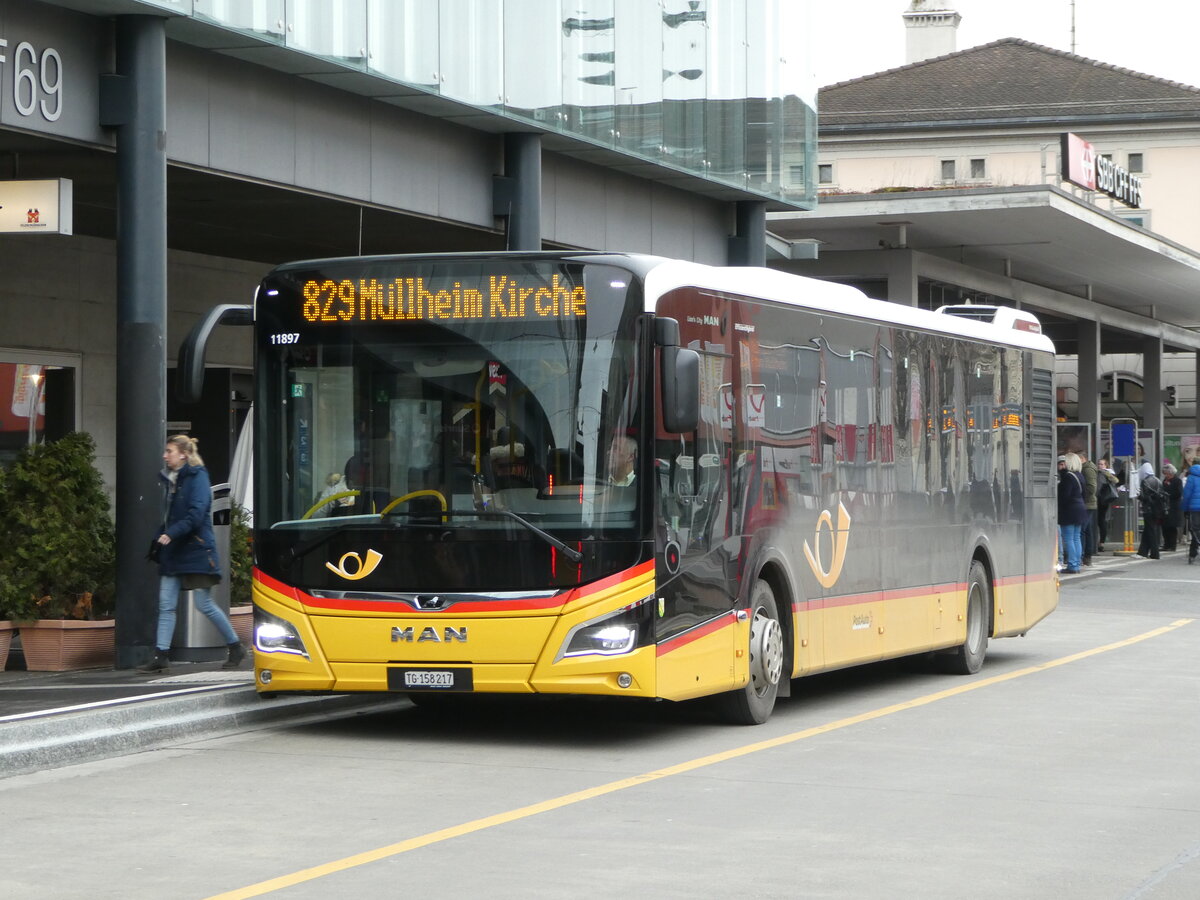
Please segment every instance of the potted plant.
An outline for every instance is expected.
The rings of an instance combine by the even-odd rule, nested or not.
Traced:
[[[247,510],[235,502],[231,507],[229,553],[230,620],[240,641],[247,646],[251,646],[253,624],[252,585],[253,553],[253,537],[250,528],[250,516]]]
[[[7,618],[8,612],[0,601],[0,672],[5,670],[15,628],[13,622]],[[0,512],[4,507],[3,499],[5,488],[5,476],[7,471],[0,465]]]
[[[26,447],[4,474],[0,490],[0,616],[17,623],[28,669],[36,671],[60,670],[111,664],[113,652],[115,577],[114,532],[102,479],[94,465],[95,444],[90,435],[76,431],[48,444]]]

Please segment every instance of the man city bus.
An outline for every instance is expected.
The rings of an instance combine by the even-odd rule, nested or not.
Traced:
[[[184,388],[194,390],[202,374],[204,341],[220,321],[252,320],[256,334],[254,435],[255,675],[259,692],[405,692],[418,702],[464,693],[578,694],[683,700],[708,697],[734,722],[762,723],[795,677],[861,663],[926,653],[957,673],[978,672],[990,639],[1023,634],[1056,606],[1052,347],[1033,315],[982,305],[929,312],[870,299],[853,288],[763,269],[721,268],[620,253],[495,253],[345,258],[284,264],[264,277],[251,308],[220,307],[198,325],[181,354]]]

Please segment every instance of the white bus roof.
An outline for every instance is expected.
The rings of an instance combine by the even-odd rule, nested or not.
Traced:
[[[1054,353],[1054,343],[1044,334],[1025,329],[1038,320],[1022,310],[1015,315],[994,315],[988,318],[965,317],[957,311],[963,307],[947,308],[947,312],[932,312],[891,302],[872,299],[857,288],[760,267],[716,267],[675,260],[656,261],[642,257],[651,266],[644,279],[647,311],[653,312],[659,297],[675,288],[692,287],[773,301],[807,309],[940,333],[968,339]]]

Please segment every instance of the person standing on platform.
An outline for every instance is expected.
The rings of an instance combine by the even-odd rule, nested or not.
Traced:
[[[1183,523],[1183,515],[1181,505],[1183,486],[1182,480],[1179,476],[1175,467],[1169,463],[1163,465],[1162,489],[1166,498],[1166,509],[1163,520],[1162,531],[1162,551],[1172,551],[1177,550],[1179,531]]]
[[[1112,505],[1116,502],[1119,496],[1118,490],[1119,480],[1115,472],[1110,468],[1108,459],[1102,457],[1097,464],[1098,475],[1097,502],[1097,552],[1102,551],[1106,541]]]
[[[1194,463],[1190,466],[1183,490],[1181,500],[1181,511],[1187,517],[1190,540],[1189,544],[1188,561],[1189,565],[1194,563],[1200,548],[1200,463]]]
[[[1080,535],[1082,526],[1088,514],[1083,500],[1083,479],[1080,473],[1081,463],[1078,455],[1073,453],[1058,457],[1058,518],[1060,534],[1060,543],[1065,565],[1063,572],[1067,574],[1079,574],[1082,552]]]
[[[1144,461],[1138,471],[1139,484],[1138,494],[1143,520],[1143,532],[1137,555],[1144,558],[1156,560],[1160,558],[1161,534],[1162,521],[1166,508],[1166,497],[1162,490],[1162,483],[1154,473],[1153,464],[1148,461]]]
[[[1081,473],[1083,477],[1084,501],[1087,514],[1081,534],[1082,554],[1082,564],[1089,567],[1093,565],[1092,558],[1097,549],[1098,539],[1098,507],[1097,498],[1098,468],[1088,457],[1086,450],[1077,453],[1081,461]]]

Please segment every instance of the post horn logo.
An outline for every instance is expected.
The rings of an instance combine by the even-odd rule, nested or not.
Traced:
[[[832,587],[839,579],[844,565],[849,541],[849,527],[852,519],[844,505],[839,500],[838,509],[838,521],[836,531],[833,525],[833,517],[829,510],[822,510],[815,527],[814,543],[817,550],[812,549],[806,539],[804,543],[804,552],[811,569],[821,585],[826,588]],[[821,536],[823,526],[829,529],[833,545],[833,559],[829,570],[825,569],[819,556],[820,552]]]
[[[355,551],[348,552],[341,557],[336,566],[330,562],[324,563],[328,569],[344,579],[354,581],[367,577],[375,570],[382,559],[382,554],[372,549],[368,549],[365,562]],[[355,567],[352,571],[347,571],[347,560],[353,560]]]

